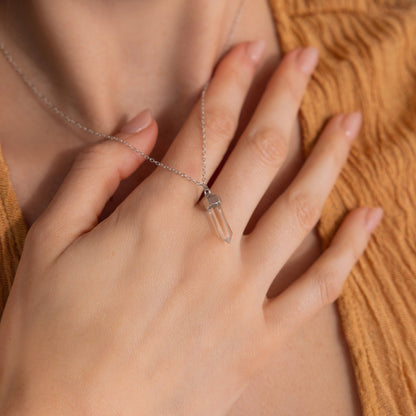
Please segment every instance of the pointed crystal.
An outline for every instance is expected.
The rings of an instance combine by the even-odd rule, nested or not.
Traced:
[[[209,193],[206,197],[207,199],[205,206],[207,210],[212,223],[216,232],[219,237],[228,243],[231,243],[232,232],[230,227],[226,219],[221,206],[221,200],[218,195]]]

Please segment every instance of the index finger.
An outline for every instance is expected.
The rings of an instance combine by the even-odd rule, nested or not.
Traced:
[[[221,161],[233,137],[238,126],[239,116],[254,75],[256,67],[264,51],[265,41],[261,39],[257,41],[240,43],[232,49],[218,65],[211,81],[206,91],[205,100],[206,144],[206,176],[208,181]],[[162,160],[164,164],[175,168],[200,182],[202,170],[202,140],[201,117],[201,98],[200,98]],[[168,186],[167,189],[173,189],[182,196],[186,194],[198,200],[202,191],[202,187],[198,187],[174,174],[167,172],[163,168],[153,173],[158,176],[163,175],[162,181],[175,181],[174,186]]]

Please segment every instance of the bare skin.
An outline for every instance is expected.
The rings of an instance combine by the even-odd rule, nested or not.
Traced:
[[[33,61],[27,60],[17,46],[11,50],[22,67],[31,69],[29,74],[46,93],[75,118],[102,131],[115,132],[128,119],[144,108],[151,108],[159,128],[159,136],[153,154],[156,159],[161,159],[189,113],[213,64],[221,53],[228,32],[215,23],[220,16],[226,28],[237,10],[238,2],[227,2],[227,7],[221,5],[196,7],[190,19],[179,19],[186,7],[180,2],[152,2],[153,6],[140,1],[133,5],[112,5],[111,11],[93,2],[82,10],[68,3],[51,10],[42,7],[43,1],[32,1],[39,7],[37,16],[28,9],[26,18],[34,25],[16,28],[23,34],[19,47],[24,48],[30,38],[34,52]],[[335,305],[330,304],[319,312],[309,323],[290,338],[246,389],[230,411],[231,415],[276,415],[321,414],[359,415],[360,408],[350,362]],[[0,86],[0,140],[4,157],[9,166],[11,180],[25,219],[30,226],[45,209],[68,172],[77,152],[96,140],[64,125],[41,107],[2,59],[0,63],[0,72],[5,80]],[[244,40],[263,38],[267,41],[267,49],[244,106],[236,139],[241,134],[250,119],[263,91],[281,56],[273,22],[266,1],[256,2],[249,0],[235,34],[234,43]],[[296,123],[291,135],[287,158],[252,218],[248,231],[276,197],[282,193],[302,166],[300,126]],[[295,252],[271,287],[270,296],[276,296],[309,267],[322,254],[316,232],[312,231]],[[145,162],[131,179],[126,180],[106,207],[103,217],[108,216],[123,199],[154,170],[154,166]],[[60,36],[45,39],[30,37],[31,30],[39,34],[38,25],[48,25],[53,33],[64,15],[78,18],[66,19],[72,26],[60,26]],[[19,44],[11,31],[5,33],[2,28],[2,37],[14,46]],[[46,73],[59,77],[59,84],[45,81]],[[172,54],[172,39],[176,39],[174,45],[184,45],[180,50],[181,54]],[[192,45],[183,42],[192,32]],[[76,39],[72,25],[78,21]],[[201,23],[207,24],[203,34],[199,29]],[[164,30],[154,32],[155,23]],[[163,14],[169,4],[172,9]],[[82,57],[74,62],[72,56]],[[152,39],[145,44],[141,39]],[[81,38],[83,47],[78,47]]]

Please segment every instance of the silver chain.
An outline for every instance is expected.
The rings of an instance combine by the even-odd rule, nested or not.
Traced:
[[[99,132],[87,127],[69,116],[65,113],[42,93],[30,80],[16,63],[1,41],[0,42],[0,49],[3,54],[16,73],[21,77],[24,82],[43,103],[59,116],[67,122],[88,133],[102,138],[119,142],[125,145],[150,162],[180,176],[196,185],[203,187],[206,195],[211,192],[206,184],[206,133],[205,110],[205,94],[211,80],[207,81],[203,88],[201,95],[201,118],[202,140],[202,178],[199,182],[185,173],[175,168],[169,166],[155,159],[136,148],[131,144],[124,140],[115,136]],[[229,45],[241,16],[243,8],[247,0],[242,0],[229,35],[227,39],[226,48]]]

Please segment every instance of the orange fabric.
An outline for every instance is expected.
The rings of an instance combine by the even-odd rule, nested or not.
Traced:
[[[416,415],[416,220],[415,216],[416,200],[416,26],[416,0],[269,0],[283,54],[298,46],[314,45],[320,49],[320,62],[309,85],[300,110],[300,116],[304,154],[308,156],[323,126],[329,117],[339,112],[362,111],[364,118],[363,129],[355,141],[348,160],[325,205],[318,227],[323,249],[327,246],[346,213],[358,206],[383,206],[386,214],[365,252],[352,271],[337,302],[345,335],[349,346],[364,416],[383,415]],[[21,253],[27,229],[10,182],[7,167],[0,154],[0,282],[1,312],[7,298]]]
[[[7,165],[4,161],[0,145],[0,316],[1,316],[11,288],[23,247],[27,231],[27,225],[24,219],[17,201],[17,198],[9,178],[9,171]]]
[[[283,52],[305,45],[316,46],[320,51],[320,62],[309,85],[301,107],[300,116],[305,158],[309,154],[326,120],[335,113],[362,110],[364,119],[362,132],[355,141],[349,158],[326,203],[318,227],[323,249],[327,246],[346,213],[359,206],[366,205],[372,206],[381,205],[384,209],[384,217],[365,252],[352,271],[337,302],[344,331],[350,351],[364,416],[383,415],[416,415],[416,146],[416,1],[368,0],[269,0]]]

